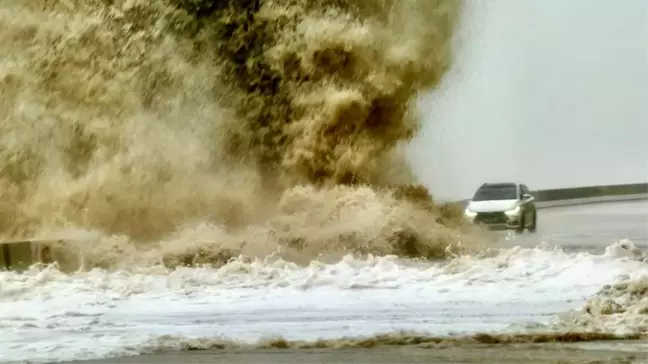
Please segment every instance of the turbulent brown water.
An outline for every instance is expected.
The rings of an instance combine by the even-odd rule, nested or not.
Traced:
[[[163,259],[168,265],[220,261],[236,254],[259,256],[276,252],[294,259],[310,259],[326,253],[356,252],[441,258],[466,246],[465,234],[452,207],[436,206],[415,179],[400,149],[421,127],[412,101],[420,92],[436,88],[452,61],[451,39],[460,15],[459,0],[222,0],[3,0],[0,4],[0,232],[4,239],[60,236],[62,230],[81,243],[88,264],[102,266]]]
[[[455,346],[464,346],[477,344],[498,345],[533,343],[569,343],[595,341],[634,340],[644,338],[639,334],[632,334],[620,335],[596,332],[580,332],[517,334],[478,334],[471,336],[446,337],[421,334],[403,331],[386,334],[381,334],[365,337],[352,337],[328,340],[321,339],[316,341],[291,341],[280,337],[263,340],[254,345],[247,345],[222,339],[202,339],[188,340],[184,338],[169,336],[163,336],[151,341],[150,346],[153,352],[169,350],[182,351],[242,348],[253,349],[316,349],[371,348],[386,346],[415,346],[429,348]]]

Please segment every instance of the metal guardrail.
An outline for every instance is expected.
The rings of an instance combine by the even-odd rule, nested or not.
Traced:
[[[538,208],[544,208],[573,205],[620,201],[648,199],[648,183],[637,183],[633,184],[627,184],[577,187],[540,190],[536,190],[531,193],[535,198],[536,204]],[[465,208],[470,199],[465,199],[456,202]]]
[[[54,238],[49,240],[35,239],[31,239],[4,241],[0,241],[0,270],[4,269],[9,270],[22,270],[26,269],[34,263],[38,262],[47,263],[51,263],[57,260],[53,255],[53,246],[57,244],[61,244],[62,240]]]
[[[614,195],[595,197],[576,198],[574,199],[561,200],[539,201],[535,203],[538,208],[547,208],[564,206],[577,205],[583,205],[595,203],[614,202],[628,201],[637,200],[643,200],[648,199],[648,193],[642,193],[644,194],[621,195]]]

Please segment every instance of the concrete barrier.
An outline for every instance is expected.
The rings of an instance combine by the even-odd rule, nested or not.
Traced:
[[[73,246],[79,242],[56,239],[48,240],[24,239],[0,242],[0,269],[7,269],[21,271],[37,263],[57,263],[62,271],[71,272],[83,267],[83,257],[78,247]],[[547,208],[561,206],[618,201],[648,199],[648,183],[634,184],[599,186],[593,186],[533,191],[538,208]],[[455,202],[464,207],[468,203],[468,199]],[[80,252],[76,255],[69,253],[74,251]]]

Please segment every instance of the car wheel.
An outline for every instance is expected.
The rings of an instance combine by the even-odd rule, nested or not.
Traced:
[[[520,221],[518,226],[516,229],[516,233],[518,233],[520,234],[524,232],[525,226],[525,218],[523,214],[520,219]]]
[[[534,212],[532,222],[529,228],[528,229],[529,232],[534,233],[536,232],[537,224],[537,212]]]

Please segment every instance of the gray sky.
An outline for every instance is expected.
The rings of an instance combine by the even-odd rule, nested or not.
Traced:
[[[458,39],[458,56],[455,69],[449,74],[440,90],[423,98],[420,105],[424,116],[424,130],[410,147],[411,160],[420,179],[439,198],[468,198],[480,184],[489,180],[517,180],[525,182],[533,189],[648,181],[648,0],[473,0],[468,2],[464,28]]]

